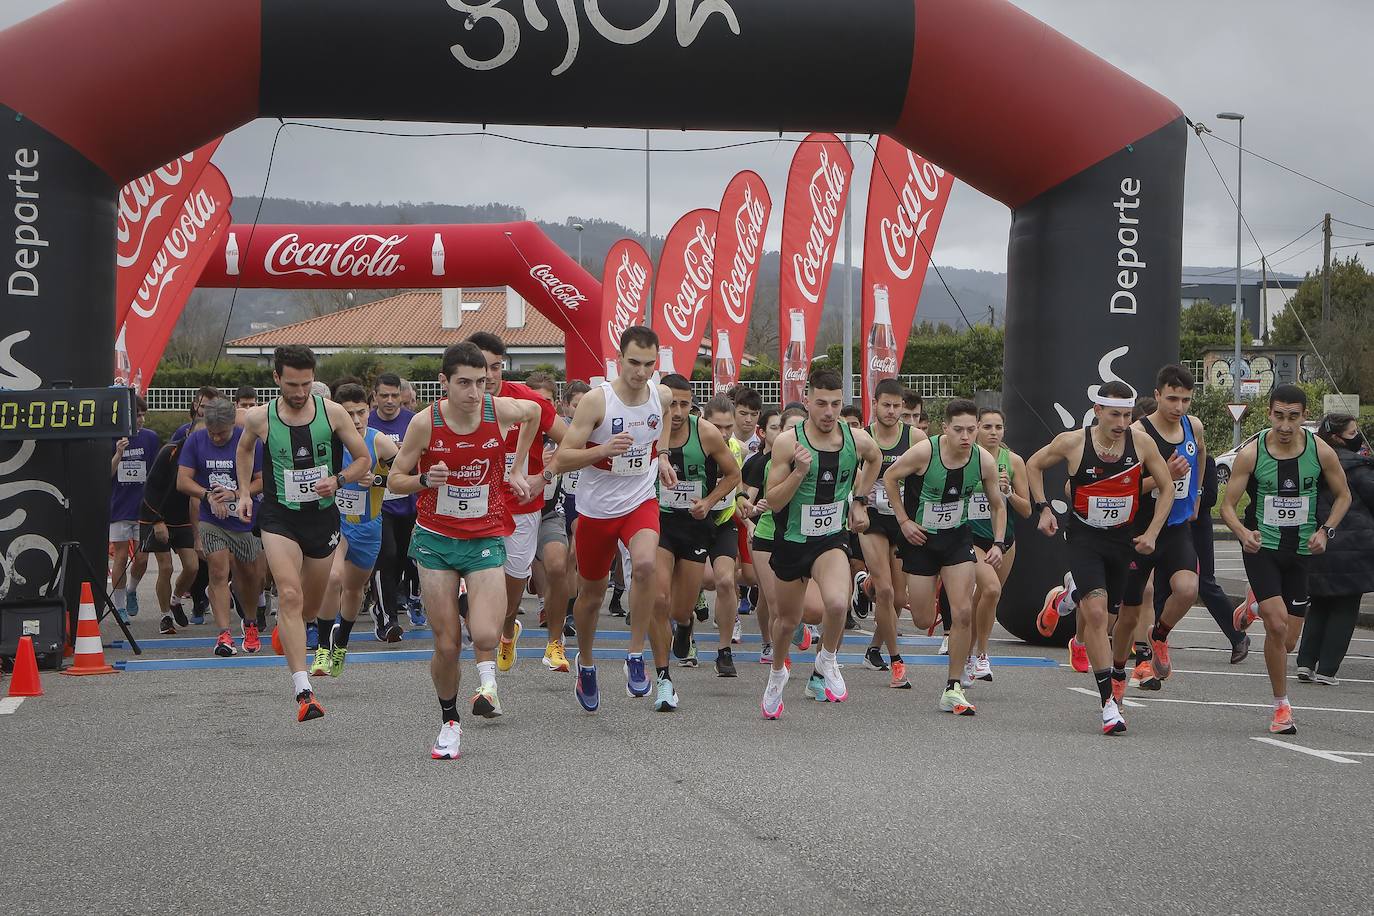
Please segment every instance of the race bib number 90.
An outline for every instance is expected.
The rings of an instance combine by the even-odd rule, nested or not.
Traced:
[[[1266,496],[1263,505],[1263,521],[1265,525],[1275,527],[1288,527],[1299,526],[1306,522],[1308,518],[1309,497]]]
[[[804,504],[801,508],[801,534],[808,538],[825,536],[839,532],[842,528],[842,501],[828,504]]]
[[[315,491],[315,485],[329,475],[329,469],[323,465],[307,469],[285,469],[284,474],[284,499],[293,502],[306,502],[320,500],[321,496]]]
[[[1118,527],[1124,524],[1132,517],[1133,497],[1091,496],[1088,500],[1087,524],[1093,527],[1105,529]]]

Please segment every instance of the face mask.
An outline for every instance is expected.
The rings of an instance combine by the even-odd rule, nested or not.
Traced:
[[[1358,452],[1362,450],[1363,436],[1358,433],[1354,436],[1349,438],[1342,438],[1345,448],[1351,451]]]

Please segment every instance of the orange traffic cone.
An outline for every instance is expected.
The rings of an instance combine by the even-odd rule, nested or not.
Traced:
[[[8,697],[34,697],[43,695],[31,636],[22,636],[19,642],[8,692]]]
[[[80,608],[75,643],[75,654],[73,666],[62,671],[64,675],[78,676],[115,673],[115,669],[105,664],[99,624],[96,617],[91,588],[89,583],[83,583]]]

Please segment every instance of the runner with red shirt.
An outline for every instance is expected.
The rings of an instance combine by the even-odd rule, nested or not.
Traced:
[[[477,346],[462,342],[446,349],[440,376],[447,396],[413,418],[387,480],[394,493],[418,493],[416,526],[409,551],[419,567],[422,598],[434,633],[434,651],[430,667],[444,722],[432,750],[433,759],[458,759],[462,731],[456,703],[460,679],[461,634],[458,610],[459,579],[465,580],[468,598],[468,628],[475,649],[490,658],[498,643],[504,603],[501,570],[507,558],[503,541],[514,529],[504,477],[507,433],[519,425],[515,455],[517,462],[527,458],[538,431],[539,406],[532,402],[492,396],[485,390],[486,361]],[[478,662],[481,685],[473,700],[473,714],[490,718],[501,715],[495,680],[495,661]],[[516,500],[528,499],[529,491],[525,478],[516,477],[509,486]]]

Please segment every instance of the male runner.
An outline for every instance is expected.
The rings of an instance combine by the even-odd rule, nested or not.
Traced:
[[[535,579],[539,584],[538,591],[544,612],[543,624],[547,630],[546,648],[542,663],[547,669],[566,672],[570,670],[562,639],[576,634],[571,625],[571,610],[568,604],[569,586],[568,531],[564,516],[563,494],[564,477],[552,473],[551,462],[555,447],[552,440],[545,437],[540,447],[544,464],[543,481],[543,498],[535,557]],[[549,404],[557,404],[557,385],[553,377],[543,372],[534,372],[527,378],[526,385]]]
[[[189,623],[182,600],[188,598],[200,564],[189,516],[189,500],[177,490],[178,458],[186,440],[171,442],[162,447],[149,470],[139,517],[139,539],[148,553],[157,556],[158,568],[155,589],[161,614],[158,631],[165,636],[177,633],[176,627],[186,627]],[[172,551],[180,561],[181,569],[173,588]]]
[[[1044,471],[1062,462],[1067,463],[1070,509],[1066,533],[1070,571],[1077,585],[1079,622],[1102,703],[1102,733],[1109,735],[1124,733],[1126,726],[1118,705],[1126,685],[1125,661],[1131,644],[1131,633],[1118,625],[1114,643],[1108,641],[1108,613],[1121,599],[1130,562],[1153,552],[1173,505],[1172,476],[1152,437],[1130,425],[1136,395],[1128,384],[1114,379],[1099,387],[1093,398],[1096,424],[1060,434],[1028,460],[1026,470],[1039,532],[1054,538],[1060,525],[1046,498]],[[1143,474],[1165,483],[1148,526],[1138,535],[1135,521],[1141,506]]]
[[[401,380],[399,386],[401,407],[413,414],[417,411],[418,407],[417,395],[413,384],[408,380]]]
[[[619,343],[618,377],[587,392],[578,404],[571,427],[554,457],[555,473],[581,472],[577,486],[576,558],[579,568],[579,592],[574,607],[578,644],[576,698],[586,711],[597,711],[600,700],[596,669],[592,657],[600,605],[605,593],[611,565],[618,557],[618,544],[629,550],[632,573],[630,642],[624,667],[629,695],[646,696],[652,688],[644,669],[642,648],[654,614],[656,558],[659,540],[659,514],[655,489],[656,480],[671,490],[678,484],[666,448],[671,425],[664,421],[663,406],[672,399],[668,388],[651,383],[659,353],[658,336],[646,326],[632,325],[622,333]],[[655,662],[667,667],[667,644],[655,639]],[[671,680],[666,687],[659,699],[673,699]]]
[[[465,342],[446,348],[440,378],[447,395],[413,418],[388,479],[396,492],[419,493],[417,525],[410,549],[420,568],[421,591],[434,632],[435,650],[429,667],[444,721],[431,753],[432,759],[457,759],[460,755],[461,730],[457,696],[460,683],[461,633],[457,602],[460,580],[465,581],[468,606],[467,627],[475,650],[487,656],[477,664],[481,684],[473,700],[473,714],[491,719],[503,714],[496,688],[494,653],[498,644],[505,607],[505,538],[515,529],[507,502],[529,498],[529,481],[525,474],[505,475],[507,434],[516,428],[516,466],[523,466],[539,431],[541,408],[532,401],[492,396],[487,385],[488,359],[475,343]]]
[[[312,676],[341,676],[351,633],[361,608],[365,590],[380,553],[383,527],[382,511],[390,466],[400,449],[388,436],[367,425],[369,414],[369,394],[359,383],[344,383],[336,388],[333,400],[343,408],[364,440],[372,464],[369,478],[342,486],[333,496],[340,515],[340,540],[332,559],[329,581],[317,615],[318,644],[310,672]]]
[[[969,501],[969,525],[973,538],[976,585],[974,616],[973,676],[976,680],[993,681],[993,675],[987,655],[989,639],[996,620],[996,611],[1002,591],[1015,559],[1015,530],[1009,510],[1004,536],[1005,546],[1001,563],[995,568],[985,561],[995,542],[989,503],[981,479]],[[1005,416],[998,408],[981,408],[978,414],[978,445],[996,459],[998,469],[999,488],[1010,509],[1027,519],[1031,511],[1024,459],[1004,446]]]
[[[1151,555],[1136,558],[1129,568],[1116,630],[1135,634],[1144,603],[1146,587],[1153,571],[1157,587],[1162,578],[1172,590],[1164,611],[1150,632],[1151,647],[1138,654],[1133,678],[1142,689],[1158,689],[1171,672],[1167,638],[1172,628],[1186,615],[1198,596],[1198,559],[1192,536],[1191,523],[1198,511],[1206,454],[1203,423],[1189,414],[1195,382],[1191,373],[1180,365],[1163,366],[1156,378],[1154,411],[1138,420],[1133,427],[1148,433],[1168,463],[1173,479],[1174,501],[1166,524]],[[1124,666],[1126,658],[1117,650],[1118,658]],[[1152,494],[1157,499],[1160,493],[1156,488]]]
[[[908,426],[917,427],[924,409],[922,396],[913,390],[904,389],[902,406],[900,416],[901,422]]]
[[[255,386],[245,384],[238,387],[235,394],[235,405],[237,410],[247,410],[252,408],[258,406],[258,398]]]
[[[1306,393],[1295,385],[1279,385],[1269,394],[1269,427],[1239,451],[1234,462],[1221,509],[1221,517],[1242,545],[1244,567],[1265,628],[1264,656],[1274,698],[1274,712],[1269,731],[1276,734],[1295,734],[1296,728],[1286,689],[1286,656],[1296,647],[1309,601],[1307,572],[1310,555],[1323,553],[1352,502],[1345,474],[1332,447],[1302,425],[1307,411]],[[1317,490],[1323,481],[1332,495],[1332,507],[1326,519],[1317,519]],[[1251,497],[1243,523],[1236,513],[1242,492]],[[1250,605],[1242,604],[1236,616],[1243,618]],[[1237,629],[1245,629],[1250,620],[1237,620]]]
[[[198,389],[189,411],[189,421],[180,426],[173,434],[172,441],[184,439],[190,431],[197,420],[202,420],[204,408],[210,401],[220,399],[222,396],[218,389],[212,386],[203,386]]]
[[[146,571],[148,560],[147,548],[139,538],[139,517],[149,470],[160,448],[160,439],[154,431],[145,427],[147,405],[143,398],[135,395],[136,403],[132,436],[116,441],[111,461],[110,540],[113,550],[110,567],[111,595],[117,614],[126,621],[139,613],[137,590],[139,583]],[[133,553],[130,564],[131,545]]]
[[[762,434],[758,427],[762,406],[762,398],[758,391],[749,386],[738,385],[729,393],[734,405],[734,423],[731,440],[741,447],[741,466],[751,457],[761,451],[763,443]],[[757,578],[749,545],[753,520],[737,515],[738,545],[738,614],[747,615],[753,612],[758,600]]]
[[[411,564],[408,555],[410,541],[416,518],[416,502],[414,498],[389,489],[385,492],[382,513],[382,542],[378,562],[380,588],[378,601],[374,607],[376,636],[381,641],[396,642],[402,638],[402,631],[398,621],[401,608],[407,604],[410,591],[408,583]],[[398,447],[414,415],[412,411],[402,406],[402,380],[395,373],[383,373],[377,377],[373,393],[375,406],[368,420],[368,426],[377,430]],[[423,610],[416,606],[411,613],[412,624],[422,627],[425,623]]]
[[[884,379],[874,387],[871,416],[873,421],[868,430],[882,456],[879,477],[869,497],[869,526],[860,538],[867,573],[856,577],[856,595],[871,587],[875,618],[873,642],[865,653],[865,664],[875,670],[891,670],[890,688],[911,689],[897,641],[897,618],[894,583],[906,581],[898,551],[906,542],[895,513],[894,503],[900,501],[901,495],[888,492],[882,476],[913,444],[924,439],[923,435],[900,420],[903,403],[903,388],[896,379]],[[884,662],[880,647],[885,643],[891,656],[889,662]]]
[[[719,638],[715,667],[718,677],[735,677],[736,673],[731,646],[742,639],[742,627],[739,614],[748,611],[747,599],[741,601],[737,577],[743,521],[736,510],[740,484],[737,479],[735,486],[712,506],[711,517],[714,529],[708,556],[708,568],[704,581],[707,588],[715,591],[715,617]],[[725,396],[715,396],[703,408],[703,419],[719,431],[732,458],[735,472],[739,473],[746,458],[744,446],[734,438],[734,405]]]
[[[656,600],[650,636],[658,677],[657,711],[676,710],[679,701],[670,676],[667,646],[670,619],[676,625],[672,649],[678,659],[695,658],[694,647],[690,647],[693,622],[692,604],[702,585],[705,568],[721,534],[715,520],[721,503],[728,501],[733,508],[733,494],[739,483],[739,467],[723,433],[712,422],[691,416],[692,385],[682,374],[665,375],[661,384],[670,392],[669,411],[668,460],[677,476],[675,487],[659,486],[660,532],[656,563]],[[718,676],[735,676],[730,647],[731,632],[723,627],[716,665]],[[732,410],[713,399],[705,413],[731,419]],[[728,536],[733,547],[736,536],[732,526]],[[718,598],[716,610],[719,622],[722,609]],[[733,601],[727,601],[730,611],[734,609]]]
[[[204,428],[189,434],[179,454],[177,489],[200,508],[192,523],[196,547],[204,555],[209,571],[209,595],[211,608],[219,633],[214,653],[225,658],[237,654],[229,627],[232,618],[231,571],[242,609],[254,608],[260,586],[259,563],[261,544],[250,523],[239,514],[241,504],[251,504],[252,497],[262,490],[262,452],[249,446],[246,473],[236,474],[236,463],[243,430],[234,425],[235,407],[225,399],[213,399],[203,407]],[[242,647],[245,652],[254,653],[260,649],[260,634],[253,618],[244,617]]]
[[[778,719],[783,711],[783,691],[789,676],[787,665],[792,632],[801,620],[808,579],[816,580],[824,604],[822,642],[806,692],[830,702],[842,702],[849,696],[836,659],[850,602],[849,531],[861,534],[868,526],[867,495],[881,467],[881,453],[869,434],[837,421],[843,402],[839,374],[823,368],[811,374],[808,384],[806,421],[794,429],[781,433],[774,443],[765,494],[776,521],[776,546],[769,560],[776,577],[777,604],[772,613],[773,664],[760,706],[766,719]]]
[[[938,702],[941,709],[959,716],[971,716],[977,711],[962,690],[973,683],[970,650],[972,643],[971,599],[975,580],[975,565],[968,511],[979,480],[986,495],[994,539],[983,561],[994,569],[1000,565],[1005,544],[1006,506],[999,485],[998,466],[994,457],[976,444],[977,408],[971,400],[957,398],[947,403],[942,434],[913,444],[882,475],[887,494],[902,493],[902,499],[890,502],[904,541],[899,550],[913,606],[933,610],[937,577],[943,582],[943,609],[951,623],[947,682]],[[922,610],[922,618],[929,618],[932,611]]]
[[[532,401],[540,407],[540,419],[536,447],[527,451],[527,465],[516,465],[516,439],[520,432],[512,427],[506,442],[506,473],[508,480],[522,475],[526,480],[522,492],[530,494],[528,499],[506,501],[514,522],[514,530],[507,536],[505,545],[506,611],[502,632],[495,657],[498,670],[507,672],[512,668],[522,627],[518,620],[521,601],[528,585],[537,548],[544,504],[544,438],[556,444],[561,443],[566,428],[552,402],[524,383],[504,380],[502,375],[506,349],[499,337],[487,332],[478,332],[467,339],[479,348],[487,362],[486,390],[494,397],[506,397]],[[474,649],[478,663],[488,660],[482,649]]]
[[[262,502],[256,513],[269,568],[278,589],[278,629],[298,706],[298,722],[322,717],[324,710],[311,689],[306,659],[305,621],[316,619],[340,536],[340,520],[333,496],[341,486],[371,480],[373,458],[344,407],[312,393],[316,361],[311,349],[292,344],[275,349],[273,376],[282,396],[247,412],[237,451],[237,469],[240,491],[246,490],[257,442],[262,441]],[[253,520],[252,500],[239,500],[238,516],[246,524]],[[341,445],[352,459],[341,472]]]

